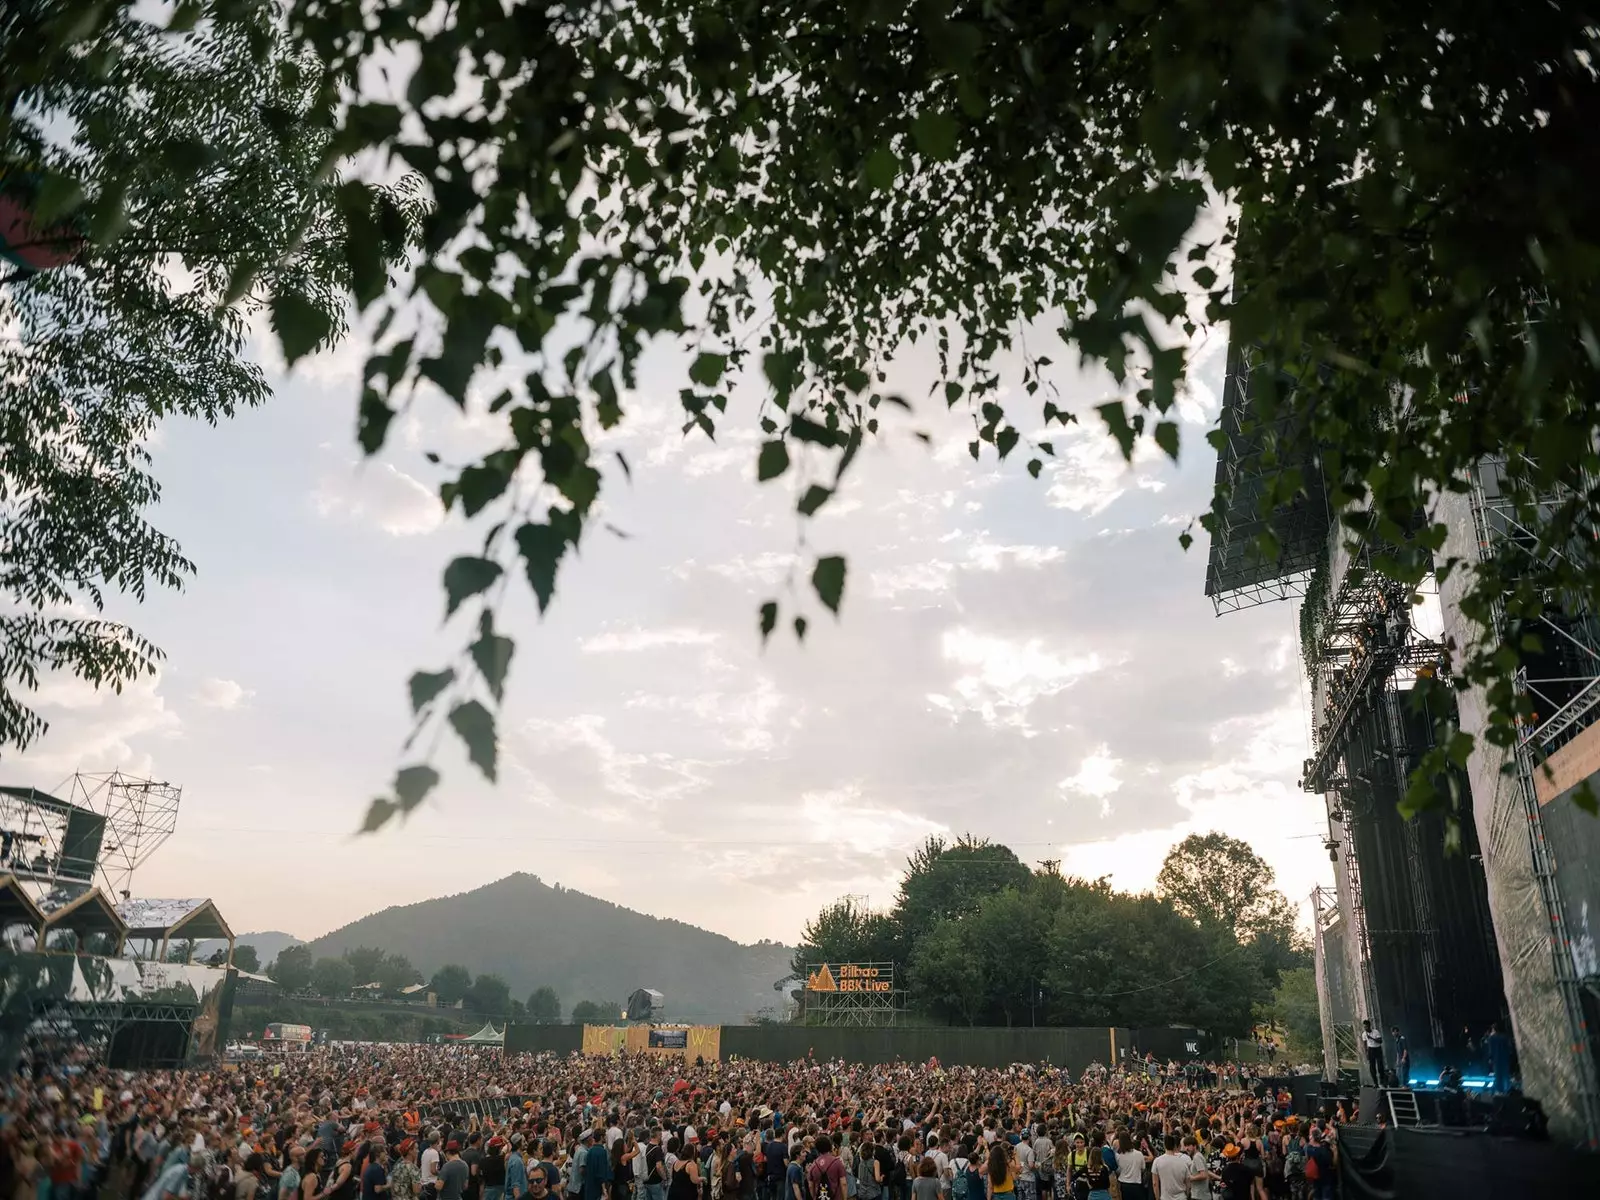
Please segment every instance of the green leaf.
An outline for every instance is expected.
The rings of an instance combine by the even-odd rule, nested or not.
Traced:
[[[560,561],[568,546],[568,539],[565,533],[546,523],[529,522],[521,526],[516,535],[517,544],[524,561],[528,579],[537,599],[541,614],[546,611],[553,595],[556,577]]]
[[[385,441],[387,430],[395,414],[377,391],[367,387],[363,392],[358,411],[358,442],[365,454],[371,456],[381,449]]]
[[[372,800],[359,832],[362,833],[372,833],[381,829],[399,810],[392,801],[382,797]]]
[[[1153,433],[1154,441],[1175,463],[1178,459],[1179,453],[1179,426],[1173,421],[1162,421],[1157,423]]]
[[[727,355],[705,352],[701,352],[690,367],[689,376],[692,382],[705,387],[715,387],[723,377],[727,363]]]
[[[808,620],[803,616],[796,616],[793,621],[793,627],[797,640],[804,642],[805,637],[808,626]]]
[[[1015,428],[1008,426],[997,431],[995,441],[999,453],[999,457],[1003,460],[1018,443],[1021,436]]]
[[[455,673],[452,668],[437,673],[417,672],[412,675],[409,682],[410,701],[414,715],[435,698],[455,680]]]
[[[870,153],[864,163],[864,177],[869,186],[875,191],[887,191],[894,185],[899,173],[900,161],[893,151],[887,146],[879,146]]]
[[[440,775],[433,767],[425,765],[414,765],[398,770],[394,785],[394,789],[401,813],[408,813],[420,805],[427,795],[440,782]]]
[[[1179,539],[1180,547],[1186,551],[1192,546],[1194,540],[1192,535],[1186,531],[1179,535]]]
[[[36,231],[43,232],[83,204],[85,194],[82,186],[76,179],[53,172],[46,173],[39,184],[32,208],[32,223]]]
[[[812,574],[812,584],[821,602],[831,611],[837,615],[844,587],[846,574],[846,560],[841,556],[834,555],[819,558]]]
[[[952,406],[960,400],[964,390],[962,385],[959,382],[951,381],[946,383],[944,388],[947,405]]]
[[[1202,288],[1209,289],[1213,287],[1217,280],[1217,275],[1214,269],[1206,265],[1202,265],[1193,271],[1193,277],[1196,283]]]
[[[945,161],[954,157],[959,129],[957,121],[946,112],[922,112],[913,120],[911,132],[918,149],[926,156],[936,161]]]
[[[798,381],[797,374],[800,358],[799,351],[774,351],[767,352],[763,359],[763,372],[780,400],[785,400],[793,391]]]
[[[272,324],[281,344],[286,361],[291,366],[301,358],[311,353],[332,336],[332,324],[328,314],[297,292],[282,292],[273,296],[271,303]]]
[[[778,604],[774,601],[767,601],[760,606],[760,631],[764,643],[775,629],[778,613]]]
[[[1125,460],[1131,461],[1135,432],[1129,422],[1124,404],[1119,400],[1097,406],[1096,410],[1106,423],[1109,431],[1118,443]]]
[[[469,758],[491,783],[496,780],[497,764],[497,739],[494,716],[480,701],[470,700],[457,705],[450,713],[449,722],[466,747]]]
[[[826,487],[814,484],[809,487],[798,503],[797,509],[800,514],[808,517],[813,515],[833,494],[832,490]]]
[[[790,466],[790,459],[786,444],[781,440],[771,440],[764,443],[760,450],[758,460],[758,481],[763,482],[780,477]]]
[[[1041,460],[1034,458],[1027,463],[1027,469],[1030,476],[1037,479],[1042,471],[1042,464]]]
[[[497,704],[503,699],[504,684],[514,650],[514,643],[512,639],[494,633],[492,615],[486,610],[480,618],[480,637],[469,646],[471,656]]]
[[[462,556],[451,561],[444,571],[443,580],[447,596],[447,617],[453,614],[463,601],[488,589],[503,574],[503,568],[494,561],[478,557]]]

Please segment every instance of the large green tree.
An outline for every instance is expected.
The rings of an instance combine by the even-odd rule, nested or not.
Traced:
[[[383,950],[365,946],[360,946],[345,951],[342,956],[349,964],[357,984],[363,984],[379,981],[379,975],[382,964],[386,956]]]
[[[528,1020],[536,1024],[557,1024],[561,1022],[562,1008],[559,997],[553,988],[546,984],[532,991],[526,1003],[526,1011]]]
[[[622,1018],[622,1006],[614,1001],[602,1001],[584,1000],[576,1003],[572,1010],[571,1019],[574,1024],[605,1024],[619,1022]]]
[[[440,1004],[452,1005],[466,998],[472,986],[472,977],[465,967],[456,964],[446,964],[438,969],[431,978],[430,985]]]
[[[940,837],[930,837],[911,855],[901,881],[894,914],[904,940],[911,942],[937,922],[977,912],[986,900],[1007,890],[1026,887],[1031,879],[1031,871],[1009,847],[969,835],[963,835],[951,844]]]
[[[342,957],[324,956],[316,960],[312,968],[310,984],[311,988],[320,995],[329,998],[347,998],[358,981],[348,960]]]
[[[411,985],[423,982],[421,974],[405,955],[390,953],[384,955],[377,968],[376,978],[386,993],[394,994]]]
[[[509,986],[503,977],[492,973],[483,973],[475,978],[465,998],[468,1005],[477,1011],[488,1016],[503,1017],[511,1011],[511,999]]]
[[[896,960],[900,947],[898,927],[891,915],[872,910],[853,897],[844,897],[826,907],[804,927],[802,938],[792,957],[791,968],[798,976],[819,964],[891,962]]]
[[[214,423],[268,398],[266,376],[247,346],[252,322],[271,323],[290,358],[326,344],[343,332],[350,288],[362,276],[348,265],[346,210],[360,213],[374,254],[361,268],[385,276],[415,221],[415,204],[399,191],[341,184],[328,171],[329,132],[313,113],[319,77],[316,60],[286,37],[272,5],[259,3],[182,4],[170,30],[126,6],[18,0],[0,7],[0,191],[32,205],[38,240],[79,229],[88,238],[70,264],[29,275],[0,263],[0,375],[7,381],[0,395],[0,600],[0,746],[26,747],[45,727],[25,698],[45,673],[59,670],[114,689],[157,670],[161,651],[124,624],[101,615],[112,596],[181,587],[195,569],[176,542],[148,521],[160,494],[147,446],[161,420],[187,416]]]
[[[1244,841],[1216,831],[1189,835],[1166,854],[1156,880],[1157,892],[1182,913],[1201,924],[1217,925],[1241,939],[1251,938],[1280,919],[1282,895],[1274,888],[1274,870]]]
[[[300,992],[311,984],[313,965],[313,955],[308,945],[301,944],[283,947],[268,969],[268,975],[288,993]]]

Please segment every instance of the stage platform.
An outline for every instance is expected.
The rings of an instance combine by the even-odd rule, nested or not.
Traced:
[[[1596,1173],[1600,1170],[1600,1156],[1529,1138],[1491,1135],[1480,1130],[1441,1127],[1391,1128],[1348,1124],[1339,1129],[1341,1193],[1347,1200],[1423,1200],[1441,1196],[1454,1200],[1519,1200],[1524,1197],[1581,1197],[1597,1195]]]

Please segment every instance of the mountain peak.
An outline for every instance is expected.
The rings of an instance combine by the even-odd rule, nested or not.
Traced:
[[[638,987],[656,988],[666,994],[668,1019],[690,1021],[738,1021],[773,1002],[772,982],[788,974],[791,950],[771,941],[747,947],[725,936],[677,921],[640,913],[604,899],[543,882],[536,875],[519,871],[462,893],[384,910],[360,919],[310,943],[318,957],[365,945],[405,955],[427,976],[448,963],[460,964],[473,974],[494,973],[508,981],[513,997],[526,998],[537,986],[552,986],[567,1008],[581,999],[623,1002]]]

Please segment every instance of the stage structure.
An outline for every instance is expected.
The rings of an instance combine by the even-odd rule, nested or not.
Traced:
[[[238,974],[232,967],[233,933],[210,899],[133,899],[129,895],[133,873],[174,832],[181,794],[178,786],[113,774],[77,775],[62,789],[70,800],[29,787],[0,786],[0,1059],[14,1063],[29,1044],[94,1045],[112,1068],[174,1067],[214,1057],[225,1041]],[[169,962],[175,942],[220,937],[229,944],[224,965]],[[144,948],[144,957],[124,957],[131,945]]]
[[[1205,588],[1218,615],[1274,601],[1303,596],[1315,565],[1323,554],[1331,521],[1322,473],[1310,446],[1286,460],[1278,457],[1284,447],[1306,446],[1306,438],[1298,436],[1292,413],[1262,420],[1255,415],[1251,399],[1265,369],[1257,363],[1253,347],[1230,344],[1219,425],[1222,443],[1216,470],[1216,484],[1228,497],[1212,531]],[[1262,512],[1263,502],[1275,477],[1292,468],[1299,471],[1305,484],[1302,494]],[[1261,535],[1269,532],[1279,551],[1270,560],[1261,552]],[[1280,388],[1292,386],[1286,376],[1275,377]]]
[[[1214,521],[1205,590],[1219,614],[1279,599],[1299,599],[1299,641],[1312,697],[1314,730],[1301,786],[1324,797],[1336,887],[1316,897],[1319,1001],[1324,1018],[1324,1065],[1330,1080],[1349,1067],[1352,1035],[1367,1018],[1385,1032],[1398,1025],[1412,1047],[1413,1075],[1434,1074],[1448,1064],[1481,1075],[1479,1044],[1492,1021],[1513,1027],[1526,1069],[1523,1016],[1539,1004],[1510,977],[1526,970],[1530,950],[1507,931],[1520,914],[1554,948],[1565,940],[1554,904],[1536,889],[1504,904],[1493,883],[1497,846],[1491,847],[1486,813],[1497,805],[1486,771],[1457,771],[1459,851],[1447,852],[1445,817],[1436,811],[1405,821],[1398,811],[1411,771],[1432,745],[1437,717],[1471,730],[1483,697],[1460,693],[1460,712],[1424,712],[1414,690],[1418,679],[1448,670],[1446,637],[1417,628],[1416,592],[1379,574],[1366,547],[1352,549],[1330,503],[1319,450],[1297,425],[1297,405],[1282,402],[1294,384],[1250,347],[1231,346],[1220,423],[1218,482],[1230,491]],[[1596,1128],[1576,1093],[1536,1066],[1524,1073],[1529,1093],[1545,1100],[1553,1122],[1578,1137]],[[1416,513],[1413,529],[1427,520],[1445,520],[1455,540],[1480,538],[1479,524],[1463,504],[1460,512]],[[1552,1047],[1586,1040],[1585,1026],[1574,1021],[1538,1019]],[[1440,590],[1445,635],[1452,635],[1452,595]],[[1380,385],[1372,398],[1378,419],[1395,401]]]
[[[1314,965],[1319,1004],[1325,1079],[1349,1081],[1360,1068],[1362,1061],[1355,991],[1351,986],[1350,959],[1345,946],[1346,933],[1337,890],[1319,886],[1312,891]]]
[[[1542,614],[1530,621],[1514,621],[1496,604],[1490,638],[1519,657],[1516,686],[1532,712],[1509,751],[1479,736],[1467,765],[1507,986],[1524,1091],[1542,1101],[1557,1137],[1579,1121],[1590,1148],[1600,1148],[1600,965],[1594,923],[1600,920],[1600,836],[1595,819],[1576,809],[1570,794],[1587,779],[1600,786],[1600,625],[1591,596],[1545,594]],[[1450,533],[1442,552],[1472,563],[1489,558],[1511,566],[1566,552],[1560,543],[1552,545],[1546,518],[1570,493],[1563,487],[1538,497],[1532,513],[1519,509],[1508,494],[1506,461],[1487,458],[1471,473],[1466,493],[1441,496],[1435,519],[1444,521]],[[1440,587],[1446,635],[1470,645],[1476,629],[1459,615],[1465,584],[1460,571]],[[1472,688],[1461,697],[1462,729],[1477,735],[1484,727],[1485,699]],[[1570,486],[1592,491],[1594,479],[1577,479]],[[1595,533],[1583,528],[1570,536],[1588,538]]]
[[[98,775],[76,774],[59,790],[66,798],[29,787],[0,786],[0,869],[43,891],[55,890],[71,898],[98,881],[110,897],[131,891],[133,874],[175,831],[181,798],[181,787],[113,772]]]
[[[804,1023],[808,1025],[873,1027],[895,1025],[904,1009],[904,994],[895,988],[895,968],[893,963],[839,964],[820,963],[807,967],[803,999]]]

